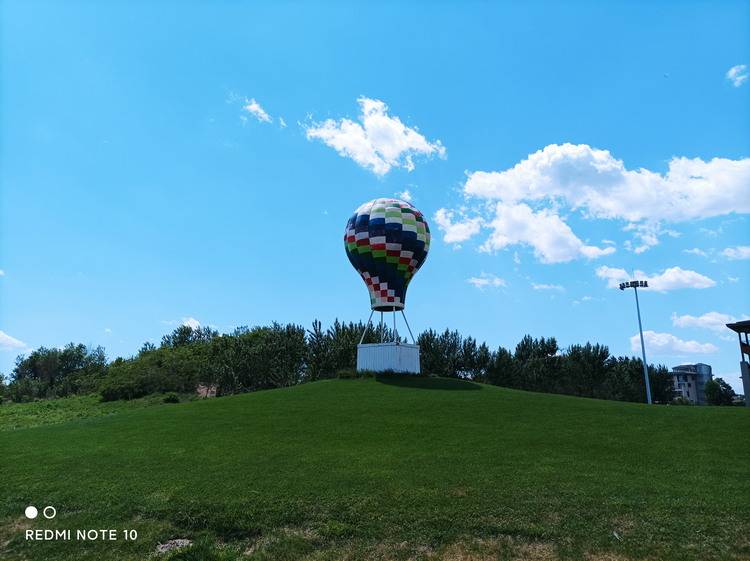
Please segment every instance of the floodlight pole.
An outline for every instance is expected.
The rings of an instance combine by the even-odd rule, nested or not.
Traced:
[[[652,401],[648,368],[646,357],[642,326],[637,288],[639,286],[644,287],[648,287],[647,281],[632,281],[620,284],[620,289],[630,288],[634,289],[637,312],[639,329],[640,340],[642,352],[643,368],[645,385],[646,389],[647,403],[652,405]]]
[[[646,359],[645,348],[642,326],[638,296],[637,287],[633,287],[636,301],[637,312],[638,318],[640,339],[642,351],[644,377],[648,404],[652,404],[652,400],[650,387],[650,383],[648,371],[648,367]]]

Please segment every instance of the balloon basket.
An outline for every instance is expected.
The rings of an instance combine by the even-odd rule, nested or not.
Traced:
[[[370,344],[358,344],[357,349],[357,371],[380,372],[393,372],[407,374],[420,374],[420,350],[418,345],[393,342],[383,342]]]

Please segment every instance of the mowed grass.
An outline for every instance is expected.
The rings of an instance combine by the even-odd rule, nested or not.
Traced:
[[[111,415],[0,433],[0,559],[132,560],[150,557],[158,543],[175,538],[193,539],[196,545],[158,559],[246,559],[251,560],[344,559],[638,559],[701,560],[750,558],[750,411],[742,408],[658,407],[523,392],[447,379],[387,379],[328,380],[287,389],[124,411]],[[22,534],[25,528],[95,528],[136,529],[140,535],[135,542],[26,542]],[[28,505],[55,505],[59,515],[53,520],[26,521],[22,511]]]

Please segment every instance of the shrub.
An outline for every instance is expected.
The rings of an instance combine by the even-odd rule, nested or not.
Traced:
[[[162,399],[163,403],[179,403],[180,399],[177,393],[173,392],[169,392],[164,395]]]
[[[342,368],[336,371],[336,377],[342,379],[353,379],[359,377],[357,370],[353,368]]]

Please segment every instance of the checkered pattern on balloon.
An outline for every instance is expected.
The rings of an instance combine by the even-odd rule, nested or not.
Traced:
[[[395,311],[404,309],[407,288],[414,275],[423,264],[429,251],[430,239],[429,227],[422,213],[410,204],[402,200],[381,198],[366,203],[359,207],[347,222],[344,240],[347,257],[366,283],[370,296],[372,311]]]

